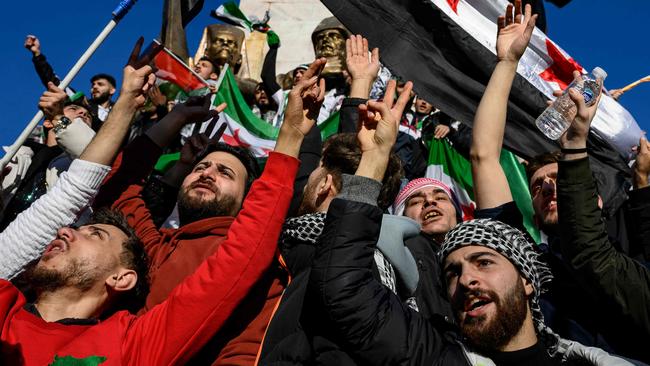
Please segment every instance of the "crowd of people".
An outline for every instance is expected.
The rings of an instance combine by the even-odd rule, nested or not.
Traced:
[[[567,91],[578,111],[555,150],[524,161],[537,228],[545,234],[537,244],[526,229],[500,162],[510,91],[519,62],[530,40],[538,16],[517,0],[498,18],[497,63],[469,129],[414,94],[412,82],[391,79],[381,86],[380,98],[370,98],[380,72],[380,50],[370,49],[363,35],[350,35],[346,42],[346,83],[332,88],[321,75],[328,61],[322,57],[292,70],[288,87],[274,77],[278,44],[272,45],[250,100],[253,113],[280,130],[274,148],[263,164],[245,147],[219,142],[221,136],[198,133],[196,124],[220,116],[227,104],[213,106],[212,94],[169,101],[156,82],[150,53],[141,54],[142,38],[137,42],[123,70],[122,85],[104,72],[92,77],[90,99],[75,90],[57,88],[59,80],[41,52],[38,38],[29,35],[25,43],[45,90],[38,103],[45,115],[42,138],[27,141],[2,174],[2,207],[0,243],[0,364],[14,365],[646,365],[650,360],[650,205],[650,143],[641,136],[631,176],[633,187],[619,215],[602,216],[603,204],[590,169],[587,136],[599,103],[588,105],[574,88]],[[469,221],[450,185],[424,175],[430,139],[446,139],[470,160],[476,208]],[[193,68],[215,91],[221,67],[206,55]],[[338,133],[324,140],[317,125],[337,110],[340,114]],[[160,156],[166,152],[181,152],[175,165],[163,172],[153,170]]]

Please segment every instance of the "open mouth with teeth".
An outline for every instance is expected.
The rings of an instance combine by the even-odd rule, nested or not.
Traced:
[[[493,302],[489,298],[479,297],[475,297],[470,300],[465,302],[464,310],[467,316],[474,317],[481,316],[486,310],[486,306]]]
[[[427,220],[442,216],[442,215],[440,212],[433,210],[425,214],[423,218],[423,221],[427,221]]]
[[[54,255],[65,252],[67,249],[67,243],[63,240],[59,239],[55,239],[57,240],[52,241],[46,248],[44,255]]]

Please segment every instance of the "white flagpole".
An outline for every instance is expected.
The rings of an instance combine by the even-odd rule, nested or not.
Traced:
[[[112,14],[112,18],[102,31],[79,59],[58,86],[60,89],[65,89],[96,50],[107,37],[120,20],[124,17],[135,3],[137,0],[122,0],[115,9]],[[12,144],[7,152],[0,161],[0,172],[6,166],[29,136],[38,123],[44,116],[43,112],[39,110],[28,124],[14,143]]]

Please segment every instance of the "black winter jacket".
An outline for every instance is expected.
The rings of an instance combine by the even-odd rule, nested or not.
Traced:
[[[373,277],[371,267],[382,220],[382,212],[378,207],[362,203],[339,199],[335,199],[330,206],[320,244],[317,249],[310,280],[310,290],[319,295],[327,321],[335,330],[338,344],[362,364],[375,365],[465,365],[469,363],[457,341],[456,334],[442,318],[436,316],[428,319],[404,305],[400,299]]]
[[[599,300],[595,303],[588,303],[584,306],[597,307],[603,315],[603,321],[610,325],[611,334],[616,334],[617,346],[621,354],[646,362],[650,362],[650,350],[648,346],[650,338],[650,270],[640,263],[617,251],[611,244],[597,204],[596,186],[591,174],[591,170],[587,158],[570,161],[560,161],[559,166],[557,184],[558,208],[562,257],[580,283],[594,293]]]

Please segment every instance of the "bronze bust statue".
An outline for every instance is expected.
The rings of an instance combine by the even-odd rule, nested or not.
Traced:
[[[205,50],[205,55],[216,62],[220,67],[228,63],[235,73],[239,68],[242,59],[241,52],[245,35],[243,31],[235,26],[219,24],[214,24],[207,27],[207,42]]]
[[[334,17],[329,17],[322,20],[312,33],[312,41],[316,57],[326,57],[327,63],[322,73],[323,76],[330,77],[342,78],[345,67],[345,61],[346,55],[345,46],[345,42],[349,35],[348,30]]]

